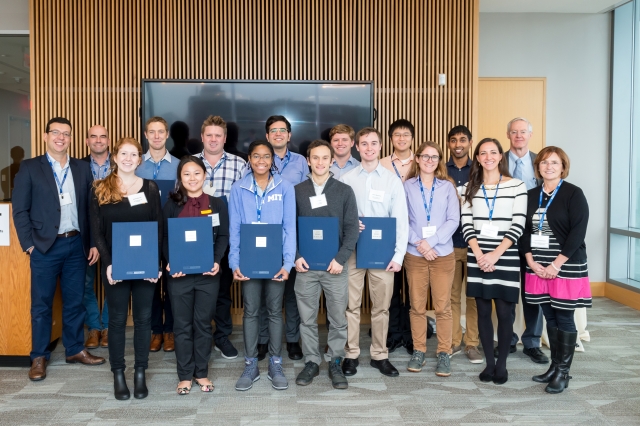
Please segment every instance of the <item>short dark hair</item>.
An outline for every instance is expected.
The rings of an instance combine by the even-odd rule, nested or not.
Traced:
[[[459,125],[455,126],[448,132],[447,137],[447,142],[454,136],[458,134],[464,134],[470,140],[472,140],[472,135],[470,131],[466,126],[462,125]]]
[[[285,122],[287,130],[290,134],[291,130],[291,125],[289,121],[284,116],[280,115],[271,115],[267,120],[265,126],[265,132],[269,134],[269,129],[272,124],[279,121]]]
[[[67,119],[63,117],[54,117],[49,120],[46,125],[45,132],[45,133],[49,133],[50,131],[50,125],[54,123],[64,124],[70,126],[68,127],[72,128],[71,122]]]
[[[405,119],[398,119],[391,124],[389,128],[388,134],[389,138],[391,138],[393,133],[398,129],[401,128],[405,128],[409,130],[411,134],[411,137],[414,138],[415,134],[415,130],[413,124],[409,121]]]
[[[309,144],[309,145],[307,149],[307,158],[310,158],[310,154],[312,150],[313,149],[322,146],[326,147],[330,150],[331,156],[332,159],[335,155],[335,153],[333,148],[330,143],[324,140],[318,139],[313,141]]]
[[[184,166],[189,163],[195,163],[202,169],[204,174],[206,175],[206,167],[203,161],[198,157],[189,155],[185,156],[181,159],[177,169],[177,177],[175,186],[174,190],[170,192],[169,197],[174,201],[180,206],[185,204],[187,200],[188,196],[187,191],[182,183],[181,178],[181,173]]]

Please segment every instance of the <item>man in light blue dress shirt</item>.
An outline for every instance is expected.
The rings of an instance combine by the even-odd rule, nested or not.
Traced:
[[[359,165],[361,163],[350,154],[355,142],[355,132],[353,128],[345,124],[338,124],[331,129],[329,134],[330,142],[335,152],[334,161],[330,168],[334,178],[339,180],[341,176]]]

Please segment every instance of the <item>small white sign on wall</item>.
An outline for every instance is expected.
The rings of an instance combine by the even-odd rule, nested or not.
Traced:
[[[10,231],[9,204],[0,204],[0,246],[10,246]]]

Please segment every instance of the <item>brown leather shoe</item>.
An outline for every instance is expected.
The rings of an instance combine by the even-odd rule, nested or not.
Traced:
[[[43,355],[42,357],[38,357],[33,360],[31,367],[29,371],[29,379],[33,381],[38,381],[42,380],[46,378],[46,372],[47,360]]]
[[[170,333],[164,333],[164,351],[167,352],[172,352],[175,350],[174,333],[172,332]]]
[[[81,363],[87,365],[99,365],[105,363],[105,358],[91,355],[87,350],[84,350],[75,355],[70,357],[66,357],[66,363]]]
[[[152,334],[150,346],[150,352],[157,352],[161,349],[163,341],[163,335],[161,334]]]
[[[101,347],[104,348],[108,348],[108,329],[103,329],[101,333]]]
[[[84,346],[89,349],[93,349],[98,348],[99,345],[100,331],[96,329],[89,331],[89,334]]]

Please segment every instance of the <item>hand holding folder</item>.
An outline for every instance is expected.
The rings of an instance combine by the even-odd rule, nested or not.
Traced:
[[[112,280],[153,279],[158,280],[159,259],[158,222],[118,222],[112,224]]]
[[[359,219],[364,226],[356,246],[356,267],[364,269],[387,269],[390,264],[395,253],[396,233],[396,218],[364,217]]]
[[[339,219],[336,217],[298,217],[298,252],[307,264],[308,270],[317,270],[326,271],[339,250]]]
[[[180,272],[184,274],[210,274],[214,266],[214,243],[211,218],[207,216],[203,217],[175,218],[168,218],[169,265],[174,274]]]
[[[283,271],[283,227],[279,224],[242,224],[240,230],[240,260],[239,264],[240,276],[234,270],[234,277],[240,280],[244,280],[253,278],[258,279],[275,279],[282,281],[288,278],[288,271]]]

